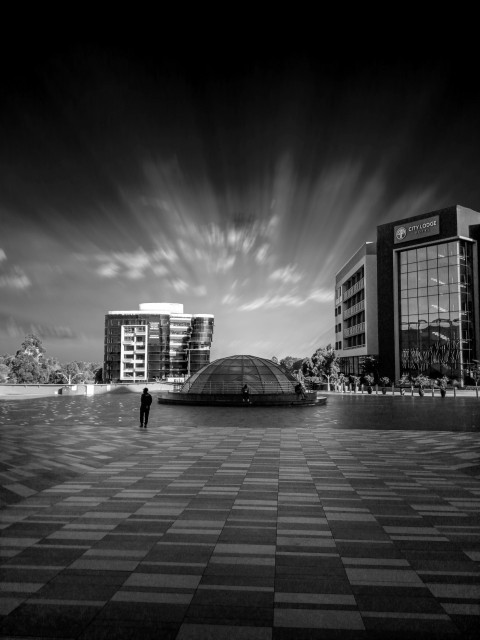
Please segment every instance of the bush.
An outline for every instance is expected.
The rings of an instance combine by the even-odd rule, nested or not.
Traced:
[[[448,384],[449,380],[447,376],[443,376],[443,377],[436,380],[436,383],[440,389],[446,389]]]
[[[423,374],[420,374],[413,379],[413,380],[416,386],[420,388],[422,388],[427,386],[432,383],[431,382],[429,378]]]

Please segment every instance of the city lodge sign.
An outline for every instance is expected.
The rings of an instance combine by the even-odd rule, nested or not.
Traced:
[[[412,240],[418,237],[424,238],[425,237],[439,234],[439,216],[437,215],[409,224],[398,225],[394,227],[394,243],[396,244]]]

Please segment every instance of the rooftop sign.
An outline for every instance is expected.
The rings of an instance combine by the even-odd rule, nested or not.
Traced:
[[[436,215],[431,217],[418,221],[402,225],[398,225],[394,227],[394,244],[405,242],[416,239],[439,234],[440,231],[439,226],[439,216]]]

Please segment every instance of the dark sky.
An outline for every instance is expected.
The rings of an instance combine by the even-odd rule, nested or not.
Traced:
[[[401,48],[386,51],[387,33],[377,47],[332,38],[313,40],[297,36],[294,44],[246,37],[193,38],[187,47],[178,45],[176,37],[112,42],[27,42],[2,57],[2,97],[0,111],[0,353],[16,351],[27,331],[41,333],[48,353],[62,359],[102,360],[104,314],[109,310],[134,309],[142,302],[182,302],[187,313],[215,313],[214,358],[243,352],[261,356],[308,356],[319,346],[334,341],[333,290],[335,273],[364,241],[375,240],[375,225],[459,203],[480,212],[480,103],[478,59],[473,43],[460,39],[440,48],[438,40],[412,49],[406,37]]]

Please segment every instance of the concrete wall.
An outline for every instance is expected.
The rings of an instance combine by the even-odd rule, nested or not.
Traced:
[[[145,383],[131,384],[82,384],[75,385],[53,384],[0,384],[0,397],[8,397],[12,398],[60,395],[96,395],[108,393],[125,393],[130,392],[137,393],[141,393],[145,387]],[[163,383],[151,383],[147,386],[150,392],[165,391],[171,390],[173,386]]]
[[[170,404],[185,404],[239,406],[248,406],[248,403],[244,403],[240,394],[210,394],[178,393],[162,393],[157,400],[161,403]],[[262,406],[285,405],[293,404],[298,405],[315,403],[318,400],[319,405],[322,401],[322,398],[317,396],[317,391],[307,391],[305,400],[299,400],[297,393],[273,394],[251,394],[250,399],[251,406]]]

